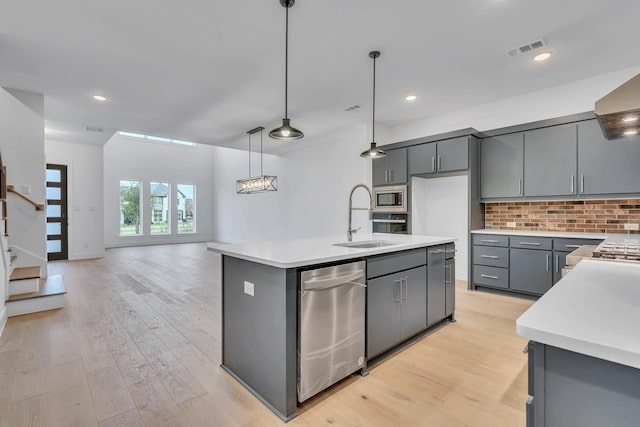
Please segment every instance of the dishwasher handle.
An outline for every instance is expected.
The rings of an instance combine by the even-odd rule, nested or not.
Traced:
[[[307,291],[320,290],[332,288],[340,285],[347,284],[355,284],[366,288],[366,285],[359,283],[353,283],[353,281],[359,278],[364,277],[364,270],[358,270],[354,272],[343,276],[320,278],[316,278],[303,282],[303,291]]]

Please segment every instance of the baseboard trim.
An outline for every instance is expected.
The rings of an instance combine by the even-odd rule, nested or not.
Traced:
[[[2,310],[0,314],[0,336],[1,338],[8,319],[8,313],[6,303],[3,303]]]
[[[103,251],[101,252],[84,253],[80,253],[74,254],[69,256],[69,260],[73,261],[74,260],[84,260],[89,259],[104,258],[106,254],[107,253]]]

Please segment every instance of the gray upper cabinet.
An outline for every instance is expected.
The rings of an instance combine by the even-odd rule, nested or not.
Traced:
[[[382,158],[373,160],[373,174],[372,181],[374,186],[392,185],[399,184],[403,184],[407,183],[407,148],[402,148],[400,149],[386,150],[386,156]]]
[[[523,133],[516,133],[482,139],[480,146],[481,165],[480,169],[481,181],[481,198],[514,198],[523,196],[523,168],[524,140]]]
[[[467,170],[469,167],[469,137],[468,136],[413,146],[408,148],[409,175],[422,175]]]
[[[610,141],[605,139],[596,119],[578,123],[578,161],[579,193],[586,195],[640,193],[640,136],[624,138]]]
[[[525,132],[524,141],[524,195],[533,197],[544,196],[569,196],[577,194],[577,127],[575,123],[538,129]]]

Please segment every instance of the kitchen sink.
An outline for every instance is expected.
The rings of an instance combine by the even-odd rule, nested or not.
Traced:
[[[388,241],[378,240],[370,240],[366,241],[348,242],[340,243],[336,243],[332,246],[336,246],[352,248],[371,248],[387,246],[396,244],[398,243]]]

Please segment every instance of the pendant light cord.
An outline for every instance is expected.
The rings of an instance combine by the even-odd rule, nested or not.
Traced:
[[[261,169],[260,167],[261,173],[261,178],[264,174],[263,173],[263,132],[261,129],[260,134],[260,158],[261,164],[260,162]]]
[[[251,171],[251,133],[249,133],[249,176],[248,174],[250,180],[251,176],[252,178]]]
[[[375,142],[375,115],[376,93],[376,58],[374,55],[373,60],[373,105],[372,112],[373,110],[372,125],[372,142]]]
[[[285,41],[285,116],[283,117],[288,118],[288,60],[288,13],[290,5],[287,0],[286,13],[286,18]]]

